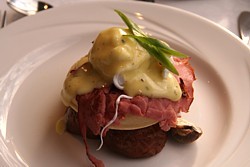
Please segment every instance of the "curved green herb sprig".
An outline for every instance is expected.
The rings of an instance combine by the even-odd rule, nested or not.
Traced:
[[[129,35],[125,35],[127,36],[135,39],[143,48],[147,50],[150,55],[155,57],[163,66],[173,73],[177,75],[179,75],[178,72],[172,63],[170,59],[171,56],[179,57],[180,58],[184,58],[189,57],[184,54],[177,51],[171,48],[165,43],[162,41],[155,38],[150,37],[140,29],[138,25],[132,21],[124,14],[120,11],[119,10],[115,10],[115,11],[121,18],[127,26],[131,32],[133,34]]]

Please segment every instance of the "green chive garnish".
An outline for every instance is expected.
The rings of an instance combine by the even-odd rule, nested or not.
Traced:
[[[179,57],[180,58],[184,58],[188,57],[188,56],[175,50],[171,48],[165,43],[162,41],[155,38],[150,37],[140,29],[138,25],[132,21],[124,14],[120,11],[119,10],[115,10],[115,11],[121,18],[127,26],[131,32],[132,35],[125,35],[127,36],[135,39],[143,48],[147,50],[147,51],[150,55],[155,57],[163,66],[173,73],[177,75],[179,75],[178,72],[172,63],[170,59],[171,56]]]

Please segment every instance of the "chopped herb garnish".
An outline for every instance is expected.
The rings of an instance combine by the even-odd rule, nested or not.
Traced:
[[[133,38],[145,49],[146,49],[148,53],[152,56],[153,56],[166,68],[173,73],[177,75],[179,75],[178,72],[172,63],[170,59],[171,56],[173,56],[181,58],[185,58],[187,57],[186,55],[175,50],[171,48],[164,42],[155,38],[150,37],[140,29],[138,25],[132,21],[124,14],[120,11],[119,10],[115,10],[115,11],[121,18],[127,26],[131,32],[132,35],[124,35]]]

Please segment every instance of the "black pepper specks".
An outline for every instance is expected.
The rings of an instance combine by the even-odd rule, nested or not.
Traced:
[[[121,42],[124,44],[127,42],[123,39],[121,39]]]

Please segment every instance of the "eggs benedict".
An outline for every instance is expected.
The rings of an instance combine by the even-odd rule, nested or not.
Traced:
[[[68,109],[64,118],[68,131],[83,135],[85,146],[87,147],[86,137],[87,133],[94,136],[100,137],[101,143],[98,149],[101,149],[103,144],[108,146],[113,150],[129,157],[136,158],[148,157],[156,154],[160,152],[164,146],[167,140],[167,132],[172,128],[177,127],[177,123],[180,116],[180,112],[188,112],[190,106],[193,100],[193,89],[192,84],[195,79],[194,71],[189,62],[189,57],[172,49],[169,45],[162,41],[151,37],[146,34],[133,22],[129,19],[121,12],[117,10],[116,11],[129,28],[113,27],[109,28],[99,33],[87,55],[83,57],[71,67],[66,77],[61,94],[62,100],[64,104]],[[87,155],[96,167],[105,165],[90,155],[87,148]]]

